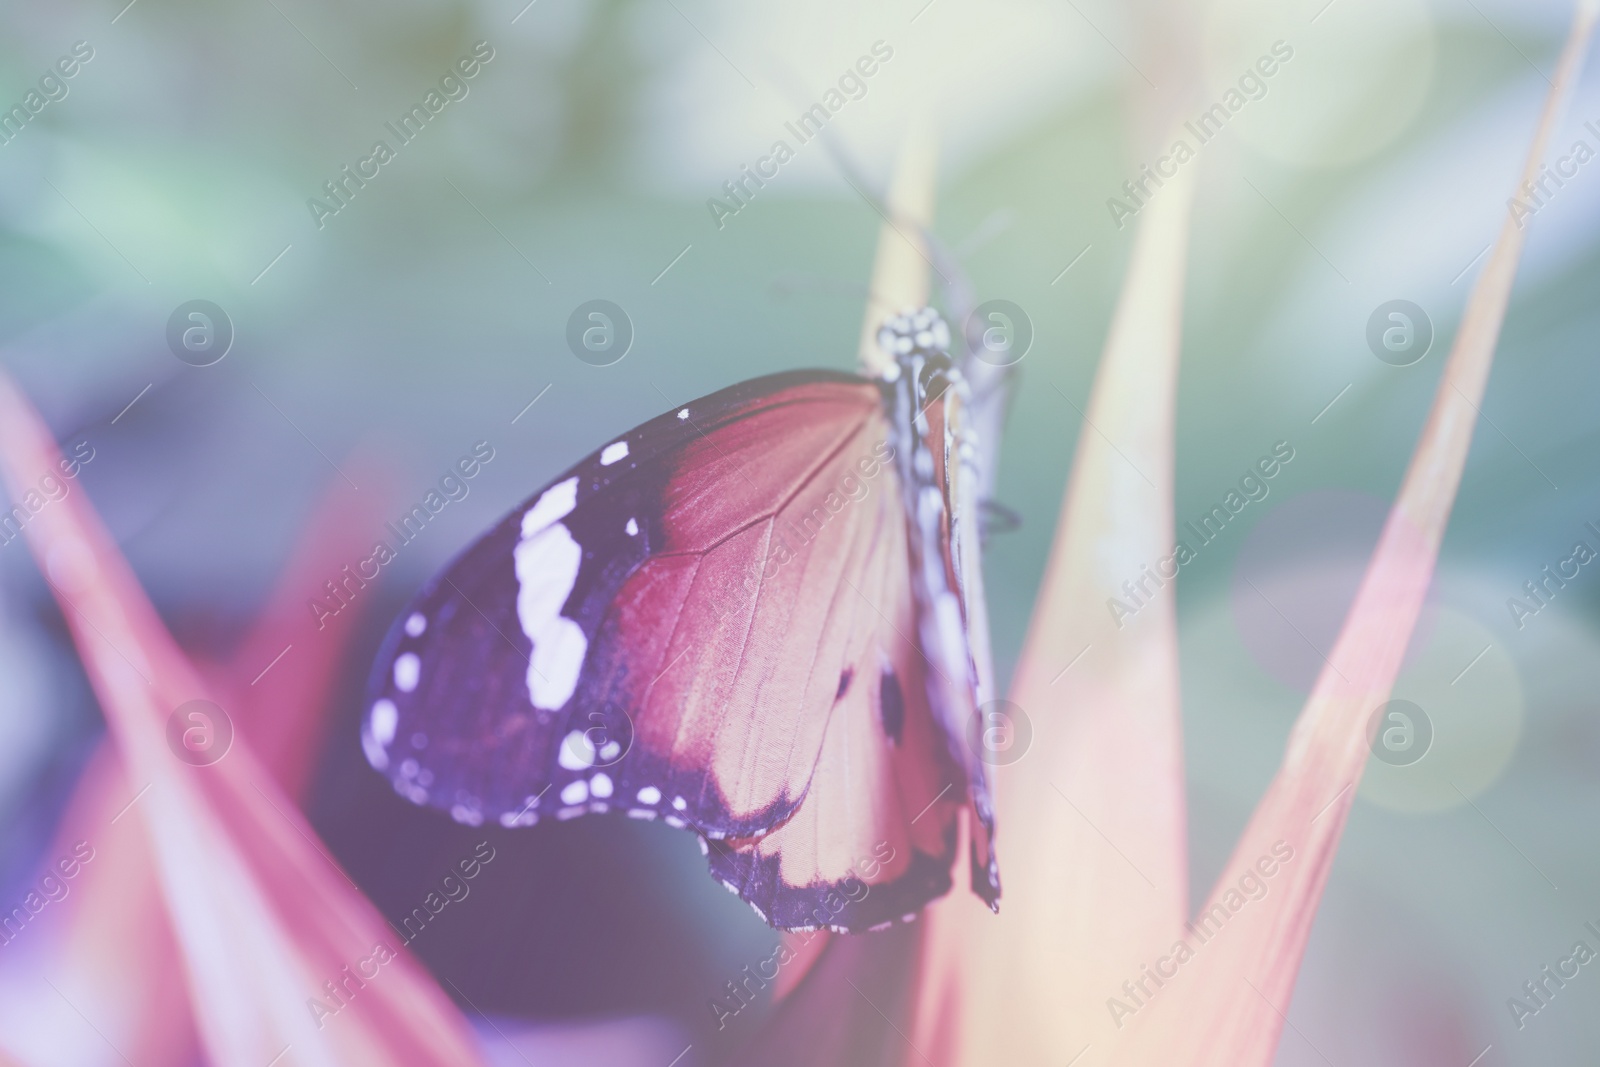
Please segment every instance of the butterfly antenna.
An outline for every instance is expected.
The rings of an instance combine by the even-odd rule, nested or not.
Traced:
[[[998,442],[1009,408],[1011,384],[1017,372],[1015,365],[999,366],[977,357],[974,351],[982,345],[972,335],[975,330],[980,338],[983,325],[972,320],[977,305],[974,287],[954,252],[919,218],[899,208],[866,177],[857,160],[830,126],[823,128],[821,140],[844,180],[890,225],[905,236],[907,229],[921,239],[920,250],[931,268],[948,313],[955,326],[952,332],[954,355],[971,389],[971,424],[981,437],[984,461],[980,466],[983,497],[991,496],[998,459]],[[869,292],[869,304],[883,304],[882,293]],[[902,308],[890,307],[887,314]],[[907,138],[918,136],[914,129]]]
[[[884,221],[897,229],[913,231],[919,237],[950,317],[958,323],[964,322],[976,305],[970,280],[954,254],[921,220],[899,210],[864,172],[855,156],[844,145],[834,129],[825,126],[821,132],[821,140],[841,175]],[[965,357],[968,346],[963,336],[958,355]]]
[[[984,408],[997,410],[1002,421],[1008,406],[1006,397],[1015,366],[998,367],[973,358],[974,342],[968,331],[982,328],[970,320],[977,305],[974,288],[957,255],[919,217],[900,209],[866,174],[857,157],[844,144],[835,127],[824,126],[818,136],[840,174],[859,196],[889,225],[902,233],[909,229],[921,239],[919,251],[933,272],[948,315],[954,324],[955,356],[973,391],[974,403]],[[867,290],[869,305],[879,305],[885,316],[911,309],[898,305],[890,294]],[[793,102],[802,102],[806,94],[797,74],[789,67],[780,73]],[[864,332],[864,338],[874,338],[879,323],[873,322]],[[908,142],[919,135],[915,128],[907,134]]]

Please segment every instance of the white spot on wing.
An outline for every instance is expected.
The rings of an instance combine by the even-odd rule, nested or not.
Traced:
[[[386,769],[389,761],[387,754],[384,750],[367,731],[362,731],[361,741],[363,752],[371,766],[375,769],[381,771]]]
[[[654,805],[659,803],[662,795],[659,789],[654,786],[646,786],[638,791],[637,800],[641,803],[649,805]]]
[[[674,798],[672,804],[675,809],[681,811],[686,810],[687,803],[683,797],[679,796]]]
[[[533,705],[551,711],[565,704],[574,691],[587,650],[587,640],[577,623],[559,614],[576,581],[583,552],[565,525],[557,523],[525,538],[514,549],[515,572],[519,584],[517,608],[521,628],[533,646],[526,679]],[[556,490],[552,488],[524,518],[524,530],[528,529],[528,520]]]
[[[639,528],[635,518],[630,517],[625,527],[626,531],[629,536],[636,536]]]
[[[405,624],[405,632],[412,637],[419,637],[425,632],[427,625],[427,619],[420,613],[413,613],[408,618]]]
[[[403,692],[410,692],[414,691],[418,683],[420,675],[420,659],[416,654],[407,652],[395,659],[393,670],[394,684]]]
[[[677,414],[677,418],[681,420],[687,420],[689,417],[689,409],[683,408]]]
[[[601,465],[608,466],[629,456],[629,447],[627,442],[624,440],[615,442],[605,447],[601,453],[600,459]]]
[[[395,736],[398,714],[396,706],[388,699],[379,699],[372,707],[366,728],[362,731],[361,740],[363,751],[371,765],[378,770],[385,770],[390,762],[386,750]]]
[[[594,774],[590,780],[590,792],[592,796],[603,799],[611,797],[613,790],[613,782],[604,772]]]
[[[599,749],[599,754],[600,760],[608,764],[616,761],[621,752],[621,746],[619,742],[612,740],[607,742]]]
[[[576,622],[558,615],[536,641],[528,675],[529,686],[534,706],[553,710],[564,705],[574,692],[587,651],[587,640],[580,626]]]
[[[578,477],[574,476],[546,490],[523,517],[521,531],[524,539],[534,535],[569,514],[575,505]]]
[[[558,749],[558,764],[565,769],[575,771],[585,770],[595,764],[595,752],[594,745],[584,733],[575,730],[566,735]]]
[[[386,747],[394,739],[398,718],[397,709],[393,702],[387,699],[381,699],[375,702],[371,710],[371,727],[373,736],[379,744]]]
[[[589,793],[588,783],[582,780],[576,780],[564,787],[560,794],[560,798],[565,805],[575,805],[580,804],[587,800]]]

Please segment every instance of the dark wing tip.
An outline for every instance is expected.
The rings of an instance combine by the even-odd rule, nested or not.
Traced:
[[[901,875],[891,881],[870,883],[855,874],[838,881],[796,886],[782,881],[780,855],[758,856],[714,840],[707,845],[710,872],[730,892],[742,898],[765,923],[780,930],[801,931],[823,928],[850,934],[882,931],[899,922],[912,922],[927,904],[949,893],[953,886],[950,870],[953,854],[938,858],[913,849],[911,863]]]

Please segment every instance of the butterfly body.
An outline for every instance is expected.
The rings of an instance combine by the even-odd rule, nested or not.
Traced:
[[[824,371],[792,372],[746,382],[665,413],[605,445],[497,524],[426,585],[391,629],[374,669],[361,739],[366,755],[403,796],[473,825],[491,819],[509,827],[614,810],[698,832],[714,875],[777,927],[861,930],[906,917],[949,888],[960,812],[973,810],[974,888],[990,902],[997,896],[985,769],[965,744],[965,730],[985,690],[986,648],[975,567],[976,509],[963,468],[959,380],[935,346],[911,344],[882,380]]]

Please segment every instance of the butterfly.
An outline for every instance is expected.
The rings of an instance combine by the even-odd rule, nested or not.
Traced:
[[[360,736],[365,756],[403,798],[448,811],[457,822],[516,827],[610,810],[696,832],[714,876],[776,928],[857,932],[911,920],[927,902],[949,892],[960,839],[968,840],[972,890],[996,910],[1000,891],[988,770],[970,728],[989,695],[988,638],[979,564],[977,449],[966,420],[970,389],[948,354],[949,327],[927,307],[888,320],[877,339],[893,358],[880,378],[813,369],[759,377],[673,409],[606,444],[507,515],[428,583],[393,624],[374,664]]]

